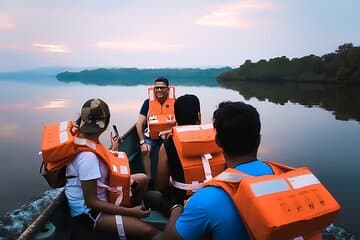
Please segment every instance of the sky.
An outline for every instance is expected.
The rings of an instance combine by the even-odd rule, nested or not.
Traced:
[[[117,67],[157,68],[166,67],[176,68],[187,67],[218,67],[223,66],[238,67],[248,59],[254,62],[279,56],[300,57],[311,54],[320,56],[336,50],[339,45],[352,42],[355,46],[360,46],[360,1],[356,0],[186,0],[134,0],[130,1],[112,0],[68,0],[56,1],[34,0],[0,0],[0,72],[13,71],[43,67],[54,66],[83,68],[106,67]]]

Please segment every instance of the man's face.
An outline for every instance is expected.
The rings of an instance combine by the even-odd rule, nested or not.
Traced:
[[[165,101],[168,95],[168,92],[169,88],[167,87],[165,83],[161,82],[155,82],[154,90],[155,94],[156,97],[159,102],[162,103]]]

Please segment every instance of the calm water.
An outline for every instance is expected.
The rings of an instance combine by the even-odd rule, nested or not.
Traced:
[[[311,89],[307,86],[277,86],[272,89],[268,86],[239,85],[223,87],[195,87],[177,86],[177,96],[187,93],[197,94],[201,102],[203,122],[210,121],[213,112],[219,102],[224,100],[245,101],[255,106],[261,115],[262,127],[262,141],[259,155],[259,159],[279,161],[294,166],[309,166],[320,180],[334,195],[342,206],[342,211],[335,222],[359,237],[360,233],[357,222],[360,214],[360,192],[358,191],[360,163],[360,137],[359,108],[360,102],[358,97],[359,87],[342,92],[335,89],[331,90],[318,87]],[[112,114],[111,122],[117,125],[120,132],[124,132],[136,121],[139,109],[146,96],[146,86],[101,86],[61,83],[54,79],[43,79],[39,83],[10,80],[0,80],[0,149],[2,166],[0,170],[1,177],[0,186],[0,216],[42,196],[48,187],[39,175],[40,159],[38,155],[42,126],[46,123],[77,118],[82,103],[91,97],[100,97],[110,105]],[[104,134],[103,142],[109,143],[108,134]]]

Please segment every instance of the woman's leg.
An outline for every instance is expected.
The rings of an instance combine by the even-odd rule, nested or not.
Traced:
[[[160,232],[159,230],[147,223],[137,218],[128,216],[121,216],[122,220],[122,226],[125,232],[128,236],[136,237],[136,239],[151,239]],[[118,232],[118,228],[117,223],[115,216],[116,215],[102,214],[98,221],[97,220],[96,229],[114,232]]]
[[[136,184],[134,185],[136,185],[133,192],[134,193],[132,197],[132,205],[135,206],[140,205],[145,193],[146,192],[148,187],[149,179],[145,174],[141,173],[136,173],[138,174],[133,174],[132,173],[131,178]]]

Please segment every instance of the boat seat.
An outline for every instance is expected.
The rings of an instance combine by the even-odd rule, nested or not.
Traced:
[[[158,211],[154,210],[152,210],[149,216],[145,218],[141,219],[149,223],[154,226],[160,230],[164,230],[164,229],[166,225],[168,220],[163,214]]]

